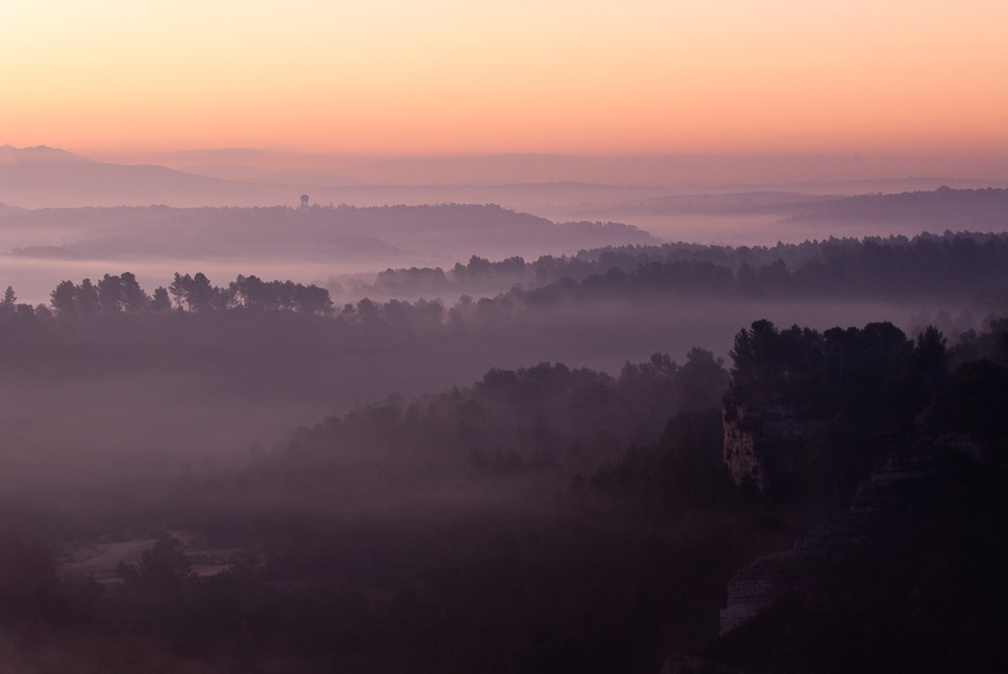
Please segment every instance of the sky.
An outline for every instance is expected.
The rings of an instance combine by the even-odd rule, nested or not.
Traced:
[[[911,1],[705,0],[505,0],[351,0],[4,0],[0,9],[0,145],[59,147],[83,153],[210,148],[257,148],[317,152],[428,154],[531,153],[608,154],[815,152],[1008,153],[1008,3],[1003,0]]]

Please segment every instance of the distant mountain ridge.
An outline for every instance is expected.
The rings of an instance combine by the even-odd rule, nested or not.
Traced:
[[[754,191],[671,195],[635,201],[626,201],[603,208],[585,209],[582,213],[589,217],[619,213],[652,215],[763,214],[804,222],[863,221],[885,218],[903,221],[942,217],[953,220],[961,220],[963,216],[988,220],[992,217],[1008,213],[1008,189],[991,187],[975,188],[952,188],[943,185],[933,190],[919,190],[888,193],[881,192],[849,196],[782,191]],[[973,223],[958,223],[954,229],[969,225],[973,229],[979,228]]]
[[[129,165],[97,161],[59,149],[43,146],[20,148],[5,145],[0,147],[0,202],[21,207],[67,207],[97,205],[147,205],[155,203],[191,204],[195,201],[223,205],[237,200],[248,201],[252,193],[264,193],[259,199],[271,198],[270,190],[261,185],[212,178],[149,164]],[[275,204],[280,195],[271,195]]]
[[[279,243],[242,230],[240,239],[182,228],[185,240],[163,240],[151,232],[140,235],[105,212],[119,206],[144,207],[159,203],[179,209],[175,215],[226,227],[235,220],[256,220],[258,216],[198,214],[199,208],[280,208],[297,205],[303,191],[317,204],[329,203],[333,210],[285,224],[301,237],[307,220],[315,229],[303,241],[305,250],[293,251],[293,238],[285,238],[278,249],[319,257],[338,245],[342,255],[368,255],[379,266],[448,264],[475,254],[488,257],[535,256],[546,253],[572,253],[584,248],[655,243],[644,229],[668,240],[760,244],[838,236],[914,235],[927,231],[1008,231],[1008,190],[1000,188],[958,189],[943,187],[934,190],[838,197],[824,184],[825,193],[813,193],[813,184],[782,186],[709,185],[710,191],[683,193],[683,184],[652,185],[583,183],[565,181],[527,182],[538,175],[521,175],[525,182],[485,184],[477,172],[464,184],[437,183],[438,172],[431,173],[427,183],[360,182],[360,175],[300,174],[278,183],[252,170],[210,177],[193,164],[190,172],[149,164],[121,164],[98,161],[48,146],[19,148],[0,146],[0,205],[0,217],[10,218],[17,208],[101,208],[101,217],[79,210],[76,218],[98,228],[86,231],[54,212],[41,219],[61,224],[64,236],[52,235],[56,227],[47,225],[48,236],[0,236],[0,251],[18,248],[23,254],[83,258],[96,254],[117,258],[160,248],[200,256],[225,256],[256,248],[256,236],[266,252]],[[499,203],[506,216],[489,208],[463,215],[468,204],[491,206]],[[135,238],[132,245],[115,246],[116,238]],[[138,210],[128,217],[141,223],[149,219]],[[399,158],[415,171],[427,165]],[[460,158],[431,164],[467,165]],[[240,162],[257,152],[236,150]],[[400,160],[386,159],[377,164],[388,169]],[[514,167],[515,157],[501,157],[503,164]]]
[[[925,224],[952,230],[963,229],[999,231],[1008,231],[1008,188],[956,189],[943,186],[935,190],[904,192],[893,194],[869,194],[794,205],[790,208],[795,211],[788,220],[819,224],[870,223],[876,222]]]

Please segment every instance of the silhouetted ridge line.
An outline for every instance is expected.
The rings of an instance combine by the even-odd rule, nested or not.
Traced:
[[[909,238],[902,236],[831,239],[773,246],[737,247],[679,243],[650,246],[609,247],[582,251],[574,256],[542,256],[528,263],[520,255],[494,262],[476,255],[450,269],[430,268],[389,269],[379,274],[373,286],[359,287],[358,292],[389,296],[399,292],[435,294],[516,289],[507,294],[512,299],[535,301],[562,296],[694,295],[748,299],[769,297],[874,298],[951,297],[989,303],[1008,298],[1008,234],[948,233],[941,235],[924,234]]]
[[[167,206],[94,208],[50,208],[35,210],[0,210],[5,227],[32,234],[37,229],[65,228],[81,238],[76,243],[55,245],[22,245],[11,251],[16,255],[30,257],[87,257],[102,259],[151,255],[151,251],[163,249],[165,254],[198,259],[209,256],[234,257],[288,258],[346,262],[362,259],[442,258],[446,249],[452,253],[496,250],[562,252],[607,245],[654,244],[659,240],[644,231],[630,225],[608,222],[555,222],[530,214],[490,205],[448,204],[414,206],[400,205],[358,207],[345,204],[230,208],[172,208]]]

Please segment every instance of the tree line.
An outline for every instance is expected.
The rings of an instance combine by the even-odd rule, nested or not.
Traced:
[[[169,670],[211,673],[313,671],[659,671],[665,655],[678,649],[736,670],[756,664],[760,672],[870,669],[999,671],[1003,619],[1008,438],[1003,411],[1008,401],[1008,324],[999,321],[951,346],[933,329],[913,339],[886,323],[821,331],[758,321],[739,332],[732,352],[730,380],[721,363],[699,350],[680,365],[664,355],[625,365],[618,377],[556,364],[486,371],[473,385],[407,401],[394,397],[303,428],[275,448],[256,452],[243,467],[171,478],[116,514],[115,526],[198,529],[213,546],[242,548],[230,568],[212,577],[197,576],[179,541],[166,534],[135,563],[118,567],[119,584],[101,585],[87,578],[60,578],[39,532],[0,532],[0,625],[6,630],[5,653],[71,671],[99,671],[110,663],[140,670],[156,661]],[[929,477],[903,498],[918,505],[897,518],[878,513],[834,554],[791,570],[803,583],[759,618],[723,639],[717,638],[717,612],[733,570],[762,555],[791,545],[800,519],[849,456],[860,475],[909,446],[929,458]],[[726,405],[788,406],[819,425],[802,448],[804,489],[786,501],[756,500],[728,480],[721,464],[721,393],[728,385]],[[602,438],[612,433],[602,462],[586,473],[543,460],[542,447],[567,462],[590,437]],[[649,438],[622,434],[647,414],[648,403],[664,412]],[[469,469],[441,481],[435,464],[452,455]],[[949,432],[978,444],[976,454],[959,450]]]
[[[29,304],[18,303],[14,288],[8,285],[0,306],[0,315],[16,315],[23,318],[60,316],[65,317],[77,316],[90,317],[105,315],[161,313],[176,309],[197,313],[223,312],[238,308],[262,311],[283,311],[322,316],[332,313],[333,305],[328,289],[311,284],[306,285],[288,280],[264,281],[254,275],[240,275],[226,286],[214,286],[202,271],[194,275],[175,273],[173,282],[166,288],[159,285],[151,296],[140,286],[134,274],[128,271],[117,275],[106,274],[95,283],[88,277],[76,284],[70,280],[61,281],[50,294],[50,308],[43,304],[34,307]]]
[[[446,271],[440,268],[389,269],[378,274],[374,284],[356,289],[362,293],[436,296],[462,292],[462,298],[446,315],[474,314],[473,305],[486,316],[508,314],[516,307],[546,305],[573,299],[697,297],[741,300],[772,299],[944,299],[971,303],[991,312],[1008,308],[1008,234],[947,233],[938,236],[838,239],[763,247],[737,247],[682,244],[595,249],[570,257],[543,256],[531,263],[518,256],[494,262],[476,255]],[[175,276],[171,284],[147,295],[131,272],[78,282],[62,281],[50,294],[50,306],[17,303],[14,289],[9,286],[0,307],[4,315],[48,317],[53,311],[64,317],[159,312],[180,308],[195,313],[221,313],[236,308],[292,312],[323,316],[335,314],[328,288],[241,275],[225,286],[214,286],[203,272]],[[340,315],[372,323],[382,315],[399,316],[412,307],[407,299],[379,303],[367,298],[344,306]],[[421,301],[422,313],[428,321],[434,301]],[[467,293],[488,292],[478,303]]]
[[[364,286],[360,291],[390,294],[412,292],[435,294],[494,288],[501,292],[517,285],[523,293],[611,294],[679,294],[747,299],[771,297],[869,298],[963,297],[1004,304],[1008,297],[1008,235],[963,232],[938,235],[838,238],[772,246],[728,246],[673,243],[656,246],[630,246],[599,248],[568,256],[542,256],[530,263],[517,256],[494,262],[476,255],[450,269],[434,268],[389,269],[379,273],[373,286]]]
[[[682,364],[662,352],[641,363],[626,362],[617,377],[587,368],[571,368],[561,363],[545,363],[513,370],[492,367],[475,385],[422,396],[410,401],[394,395],[383,401],[355,407],[344,415],[330,417],[315,426],[302,428],[280,454],[307,468],[313,481],[329,471],[341,472],[364,453],[377,463],[388,462],[386,476],[402,470],[410,482],[418,479],[417,467],[429,476],[463,475],[493,477],[539,474],[566,477],[591,474],[602,462],[630,444],[650,445],[658,438],[671,414],[717,408],[729,378],[721,360],[705,349],[692,348]]]

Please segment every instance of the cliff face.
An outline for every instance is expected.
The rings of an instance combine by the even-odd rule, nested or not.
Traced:
[[[757,616],[786,594],[809,591],[816,582],[816,569],[825,564],[834,564],[855,550],[864,551],[891,544],[921,519],[921,510],[932,506],[920,496],[920,486],[926,482],[931,470],[931,461],[924,455],[918,453],[890,458],[885,465],[871,474],[861,485],[854,497],[850,508],[825,522],[794,541],[792,549],[760,558],[738,571],[727,586],[727,604],[720,612],[720,635],[724,636]]]
[[[740,485],[750,478],[761,491],[764,486],[764,479],[762,463],[755,450],[754,432],[742,428],[738,417],[730,416],[726,409],[722,413],[724,438],[723,445],[723,461],[736,485]],[[744,408],[738,410],[744,415]]]
[[[720,611],[720,636],[723,636],[755,617],[774,603],[776,596],[785,584],[787,566],[802,556],[799,551],[789,550],[759,558],[748,566],[738,570],[727,586],[727,605]]]
[[[723,461],[736,486],[751,480],[761,492],[765,491],[774,476],[796,472],[800,457],[800,444],[816,426],[814,422],[796,420],[792,409],[781,406],[770,406],[748,407],[739,405],[731,408],[725,407],[722,412],[724,436]]]

